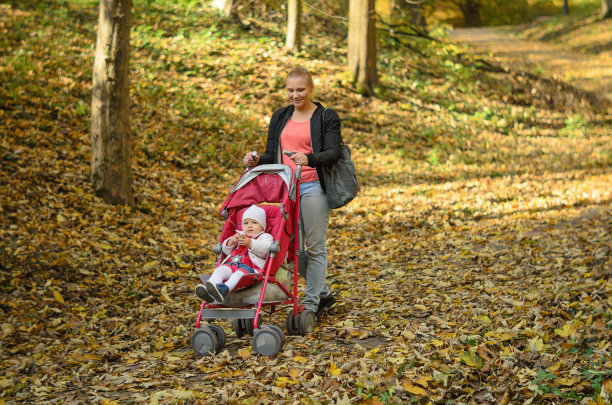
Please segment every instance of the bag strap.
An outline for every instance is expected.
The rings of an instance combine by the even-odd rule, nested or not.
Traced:
[[[324,120],[325,116],[325,111],[326,113],[327,108],[324,108],[323,113],[322,111],[321,127],[322,133],[322,137],[326,136],[325,135],[325,124]],[[344,145],[343,139],[341,136],[341,146]]]
[[[322,129],[322,135],[324,138],[325,134],[325,123],[324,121],[325,117],[325,113],[327,109],[325,107],[322,113],[321,126],[322,126],[321,131]]]

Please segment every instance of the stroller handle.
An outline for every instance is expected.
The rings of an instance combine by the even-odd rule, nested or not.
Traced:
[[[254,159],[258,156],[258,152],[254,150],[254,151],[251,152],[251,156],[253,160]],[[251,167],[255,167],[253,166],[249,166],[249,165],[245,163],[245,172],[251,168]]]
[[[301,178],[301,170],[302,166],[301,165],[297,165],[296,171],[294,173],[291,183],[291,187],[289,191],[289,198],[295,202],[296,196],[295,197],[296,192],[296,185],[300,182]],[[293,180],[296,179],[297,183]]]
[[[299,181],[301,180],[301,165],[297,164],[296,166],[297,166],[295,174],[295,178]],[[293,156],[296,152],[292,151],[289,151],[285,149],[282,153],[287,156],[289,157]]]

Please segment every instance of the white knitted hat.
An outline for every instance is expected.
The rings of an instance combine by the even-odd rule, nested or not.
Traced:
[[[264,209],[259,207],[253,204],[252,206],[245,210],[242,217],[243,223],[247,218],[252,219],[259,223],[266,230],[266,213]]]

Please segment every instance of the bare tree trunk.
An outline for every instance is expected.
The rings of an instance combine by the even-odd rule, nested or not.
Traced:
[[[564,13],[565,15],[569,15],[569,7],[568,0],[564,0],[564,5],[563,10],[564,8]]]
[[[349,9],[348,57],[348,66],[358,90],[361,94],[368,95],[373,94],[373,90],[377,82],[376,53],[376,17],[374,4],[374,0],[350,0]]]
[[[222,11],[225,16],[228,17],[231,15],[233,4],[233,0],[214,0],[212,3],[213,7],[214,7]]]
[[[464,20],[464,24],[469,27],[481,26],[481,22],[480,9],[481,5],[479,0],[464,0],[460,1],[458,5],[463,15]]]
[[[285,49],[295,52],[301,52],[302,43],[301,39],[302,33],[302,26],[301,22],[302,10],[302,4],[301,0],[288,0],[288,20],[286,40]]]
[[[131,159],[131,142],[129,116],[129,48],[132,0],[101,0],[98,30],[93,75],[91,130],[92,153],[91,158],[91,177],[96,194],[109,203],[133,205]]]
[[[612,18],[612,0],[602,0],[602,7],[601,18]]]

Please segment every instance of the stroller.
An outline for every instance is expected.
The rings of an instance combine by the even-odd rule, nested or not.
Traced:
[[[272,235],[274,239],[260,274],[245,274],[234,290],[227,295],[222,303],[203,301],[196,321],[196,329],[191,338],[192,349],[200,356],[207,356],[223,350],[226,342],[225,332],[217,324],[203,324],[202,319],[232,319],[234,333],[239,337],[252,333],[252,347],[258,355],[274,356],[283,348],[285,337],[281,329],[276,325],[262,326],[262,312],[271,314],[280,309],[291,307],[287,312],[286,329],[290,335],[307,335],[315,329],[316,316],[312,311],[306,310],[297,303],[299,257],[303,257],[303,244],[299,229],[299,189],[301,166],[294,173],[290,167],[282,164],[258,165],[244,172],[231,190],[221,209],[221,216],[225,218],[225,223],[218,242],[213,249],[218,256],[217,267],[226,258],[221,247],[222,242],[240,229],[243,212],[254,203],[265,210],[267,221],[266,232]],[[203,284],[211,277],[207,274],[199,276]]]

